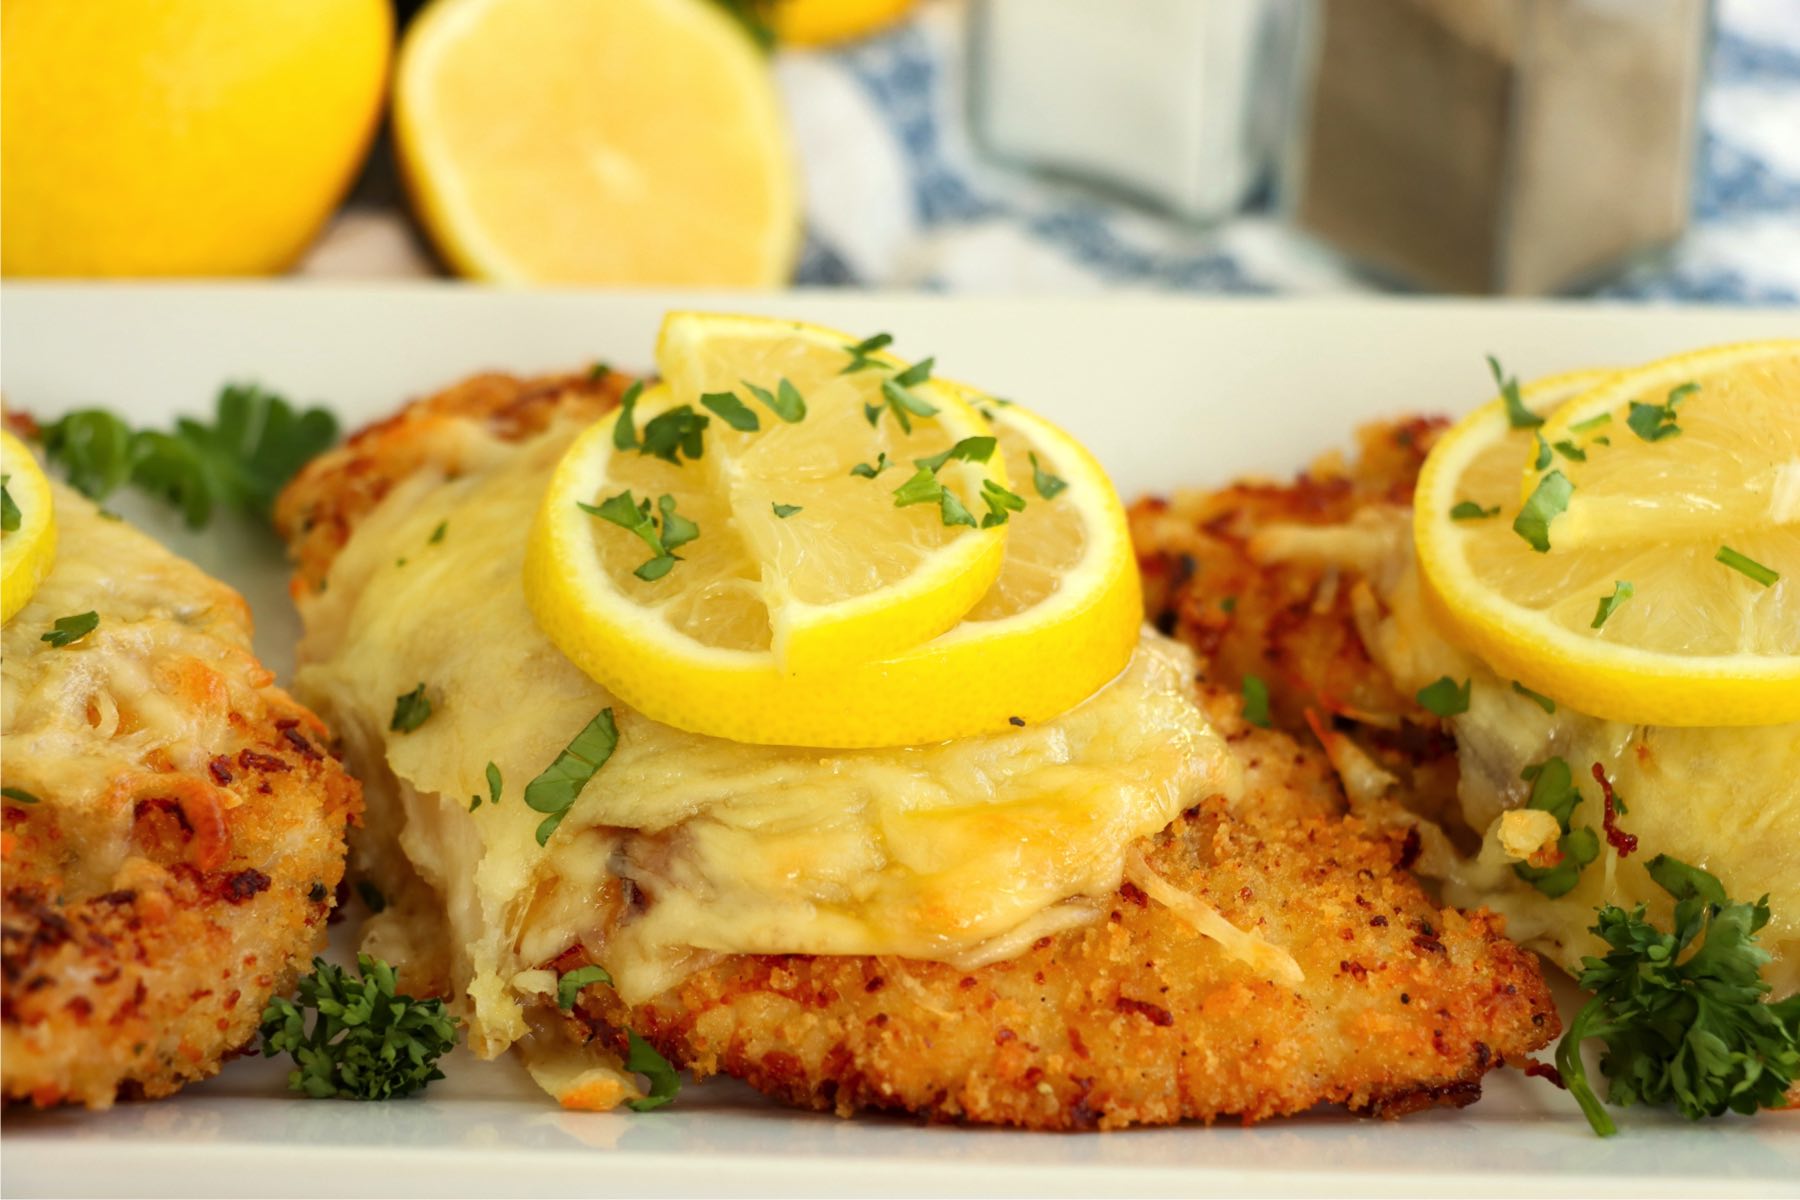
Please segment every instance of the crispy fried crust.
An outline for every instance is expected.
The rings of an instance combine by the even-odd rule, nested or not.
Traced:
[[[1203,897],[1233,922],[1293,951],[1307,978],[1293,989],[1255,975],[1132,884],[1121,887],[1102,923],[1041,940],[1019,958],[973,970],[885,957],[734,956],[633,1009],[605,988],[589,988],[568,1020],[570,1032],[624,1046],[624,1029],[636,1030],[679,1066],[740,1077],[780,1100],[845,1114],[868,1108],[1041,1129],[1074,1129],[1232,1117],[1251,1121],[1331,1102],[1383,1116],[1476,1099],[1482,1074],[1548,1043],[1559,1025],[1535,958],[1505,940],[1494,917],[1438,909],[1404,869],[1417,844],[1349,817],[1330,763],[1314,743],[1242,723],[1235,683],[1202,689],[1202,700],[1244,757],[1248,797],[1234,808],[1215,797],[1140,846],[1152,868],[1177,888]],[[414,406],[353,440],[346,458],[305,472],[280,505],[301,567],[301,586],[316,586],[361,511],[431,456],[416,440],[446,415],[486,421],[468,389],[494,414],[571,384],[571,378],[509,381],[487,376]],[[1308,643],[1283,649],[1342,669],[1343,682],[1380,686],[1341,614],[1317,624]],[[1263,578],[1239,542],[1220,544],[1248,589]],[[1148,579],[1156,609],[1180,596]],[[1282,488],[1263,489],[1277,507],[1295,500]],[[581,964],[578,950],[549,965],[565,971]],[[1210,660],[1223,643],[1192,638]],[[1218,679],[1245,668],[1207,664]]]
[[[1430,1105],[1471,1103],[1487,1070],[1523,1059],[1557,1032],[1557,1017],[1533,956],[1506,941],[1492,916],[1438,910],[1401,866],[1410,847],[1342,816],[1328,762],[1284,735],[1243,726],[1231,697],[1215,698],[1216,716],[1253,772],[1253,800],[1235,815],[1215,797],[1145,845],[1150,867],[1178,888],[1202,896],[1240,927],[1255,929],[1295,954],[1307,978],[1292,990],[1246,969],[1128,882],[1101,924],[1040,941],[1017,959],[966,972],[941,964],[887,958],[739,957],[700,973],[645,1005],[626,1009],[607,988],[587,989],[577,1018],[624,1047],[622,1028],[634,1028],[673,1061],[702,1074],[729,1073],[790,1104],[848,1114],[865,1107],[1037,1129],[1073,1130],[1231,1117],[1250,1122],[1333,1102],[1367,1115],[1396,1116]],[[580,964],[578,953],[555,965],[564,971]]]
[[[70,1102],[105,1108],[118,1094],[161,1097],[211,1073],[254,1038],[262,1009],[272,994],[287,991],[323,935],[344,863],[346,825],[360,813],[360,789],[330,753],[324,724],[280,690],[249,651],[249,613],[236,593],[156,548],[159,578],[171,579],[164,617],[121,619],[118,643],[97,642],[112,633],[105,601],[95,646],[65,650],[38,648],[29,629],[8,638],[7,709],[16,712],[13,690],[61,664],[32,662],[32,654],[106,654],[149,681],[186,730],[229,730],[202,745],[183,739],[144,750],[143,723],[121,710],[112,730],[81,728],[68,736],[114,765],[98,795],[46,793],[36,804],[4,801],[4,908],[0,942],[0,1030],[5,1098],[46,1106]],[[7,778],[79,778],[53,763],[37,762],[30,730],[8,741]],[[180,627],[180,652],[156,632]],[[84,547],[65,538],[61,555],[81,555]],[[54,729],[44,744],[68,746]]]

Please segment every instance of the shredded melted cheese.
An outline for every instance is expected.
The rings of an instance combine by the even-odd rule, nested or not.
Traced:
[[[1193,664],[1184,650],[1148,630],[1123,675],[1074,710],[1037,726],[927,746],[852,752],[742,745],[675,730],[632,712],[560,655],[532,621],[520,585],[524,535],[552,467],[575,431],[560,427],[452,479],[422,471],[395,488],[359,527],[333,567],[326,591],[302,601],[308,628],[296,687],[345,737],[347,754],[369,782],[370,823],[392,827],[411,867],[438,895],[443,931],[414,931],[409,949],[438,959],[463,998],[476,1052],[489,1056],[531,1033],[531,1014],[545,1003],[530,971],[576,945],[607,967],[627,1003],[650,998],[722,953],[890,954],[973,965],[1013,955],[1042,934],[1093,919],[1093,903],[1120,885],[1127,846],[1211,794],[1237,794],[1238,765],[1190,700]],[[522,790],[602,707],[614,708],[621,742],[544,848],[533,837],[542,815],[523,806]],[[425,682],[433,715],[413,733],[388,733],[395,698]],[[610,1094],[610,1084],[566,1067],[542,1068],[560,1091]],[[505,779],[502,800],[468,811],[491,760]],[[388,947],[410,945],[387,928]]]
[[[1772,918],[1758,940],[1774,956],[1763,972],[1777,997],[1800,990],[1800,724],[1720,728],[1650,727],[1601,720],[1560,706],[1551,715],[1437,630],[1405,533],[1410,514],[1401,507],[1370,506],[1349,527],[1343,566],[1366,574],[1372,591],[1356,608],[1359,629],[1372,657],[1407,695],[1444,675],[1473,681],[1469,711],[1451,719],[1460,765],[1458,801],[1464,825],[1485,837],[1481,854],[1468,858],[1436,853],[1430,836],[1418,870],[1445,879],[1445,899],[1460,906],[1486,905],[1508,916],[1508,933],[1578,973],[1582,957],[1606,949],[1590,931],[1596,906],[1645,904],[1660,919],[1667,919],[1672,903],[1643,867],[1661,852],[1711,871],[1738,900],[1768,895]],[[1540,814],[1519,815],[1531,792],[1520,772],[1554,755],[1566,759],[1584,798],[1572,820],[1601,834],[1603,805],[1590,771],[1599,762],[1630,810],[1619,822],[1639,839],[1639,851],[1622,860],[1602,835],[1600,858],[1585,869],[1575,889],[1553,900],[1518,878],[1510,866],[1548,835]],[[1324,562],[1333,538],[1314,529],[1303,537],[1271,530],[1263,540],[1265,557]],[[1371,561],[1371,551],[1385,542],[1390,551]]]

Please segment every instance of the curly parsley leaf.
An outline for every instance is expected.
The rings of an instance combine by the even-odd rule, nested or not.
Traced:
[[[1472,694],[1472,679],[1466,679],[1459,685],[1450,677],[1445,675],[1416,692],[1417,703],[1440,718],[1447,718],[1467,712]]]
[[[1548,812],[1557,820],[1561,833],[1557,843],[1560,860],[1553,866],[1537,867],[1527,863],[1514,863],[1515,874],[1547,896],[1557,899],[1575,886],[1582,870],[1599,855],[1599,839],[1590,827],[1572,827],[1573,810],[1584,799],[1573,783],[1573,777],[1565,759],[1552,757],[1526,768],[1523,777],[1534,784],[1527,808]]]
[[[203,527],[220,506],[267,518],[278,492],[306,462],[334,443],[339,432],[335,417],[323,408],[297,409],[283,397],[253,384],[229,384],[219,391],[211,423],[181,417],[173,431],[133,430],[121,418],[101,409],[78,410],[42,427],[46,459],[64,469],[72,486],[98,502],[127,482],[178,507],[191,528]]]
[[[1514,429],[1533,428],[1544,424],[1544,418],[1530,411],[1523,403],[1518,378],[1505,375],[1496,357],[1490,354],[1487,359],[1491,374],[1504,402],[1509,425]]]
[[[1614,591],[1609,595],[1600,599],[1597,604],[1596,612],[1590,627],[1594,629],[1600,629],[1614,612],[1634,595],[1634,585],[1629,581],[1620,580],[1615,582]]]
[[[1547,552],[1550,547],[1549,532],[1551,523],[1567,509],[1574,487],[1560,470],[1551,470],[1539,480],[1532,493],[1514,520],[1512,528],[1538,552]]]
[[[1786,1093],[1800,1075],[1800,994],[1771,1005],[1760,969],[1772,956],[1756,942],[1771,916],[1766,897],[1753,904],[1733,902],[1713,875],[1663,854],[1646,864],[1652,879],[1675,899],[1672,928],[1666,931],[1648,921],[1643,903],[1628,911],[1610,904],[1599,907],[1593,931],[1612,949],[1602,957],[1585,956],[1579,984],[1593,994],[1559,1044],[1555,1058],[1561,1075],[1597,1134],[1608,1137],[1617,1129],[1590,1085],[1580,1053],[1582,1042],[1597,1037],[1606,1045],[1600,1065],[1609,1079],[1608,1104],[1671,1106],[1690,1120],[1784,1106]]]
[[[288,1078],[288,1088],[316,1099],[382,1100],[407,1096],[444,1077],[435,1064],[456,1042],[458,1025],[439,999],[422,1000],[396,992],[396,975],[388,963],[359,953],[357,976],[315,957],[312,973],[298,982],[298,1002],[276,996],[264,1010],[260,1029],[265,1057],[288,1053],[297,1065]],[[317,1013],[309,1030],[305,1022],[308,1009]]]
[[[559,978],[556,993],[558,1007],[565,1011],[570,1011],[582,990],[588,986],[597,983],[612,987],[614,980],[605,968],[593,963],[562,974]]]
[[[650,1093],[645,1098],[627,1101],[627,1106],[638,1112],[648,1112],[667,1105],[675,1099],[681,1088],[679,1075],[668,1061],[637,1033],[627,1030],[628,1050],[624,1065],[627,1070],[646,1077],[651,1083]]]
[[[410,692],[397,696],[389,728],[391,732],[410,733],[419,728],[432,714],[432,704],[426,693],[426,684],[422,681]]]
[[[542,773],[526,786],[523,799],[532,810],[549,814],[537,829],[536,837],[540,846],[545,845],[565,816],[584,787],[608,760],[617,746],[619,736],[612,710],[609,706],[597,714]]]

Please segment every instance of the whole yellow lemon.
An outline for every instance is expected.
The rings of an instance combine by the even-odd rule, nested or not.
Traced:
[[[301,256],[354,178],[376,127],[393,38],[393,18],[387,0],[7,0],[0,10],[0,270],[9,275],[136,276],[260,274],[282,270]]]

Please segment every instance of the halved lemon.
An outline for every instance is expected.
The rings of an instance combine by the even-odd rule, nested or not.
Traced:
[[[31,450],[13,434],[0,430],[0,476],[4,476],[4,527],[0,529],[0,622],[10,620],[29,600],[54,562],[57,538],[51,489]]]
[[[1578,711],[1613,720],[1669,726],[1757,725],[1800,720],[1800,511],[1800,342],[1725,347],[1672,358],[1595,380],[1543,384],[1530,390],[1540,411],[1556,410],[1539,429],[1514,431],[1494,405],[1477,412],[1442,438],[1422,472],[1416,501],[1415,539],[1427,588],[1454,632],[1497,671]],[[1493,517],[1453,520],[1450,509],[1462,499],[1500,509]],[[1517,485],[1520,460],[1529,472],[1527,496]]]
[[[786,125],[767,57],[723,5],[707,0],[434,0],[412,23],[396,63],[394,124],[397,154],[422,223],[445,258],[461,273],[494,281],[768,287],[786,282],[795,261],[801,223],[795,170]]]

